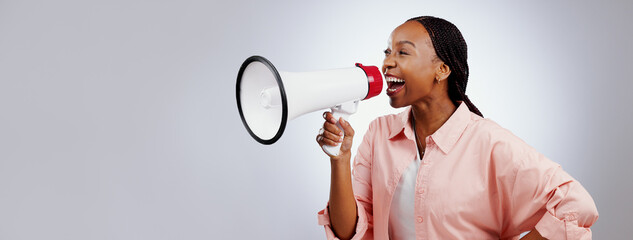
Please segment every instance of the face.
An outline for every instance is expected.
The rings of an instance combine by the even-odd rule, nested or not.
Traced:
[[[442,97],[447,97],[446,83],[445,79],[448,75],[446,71],[450,72],[447,66],[437,57],[428,33],[424,27],[419,22],[413,21],[408,21],[396,28],[392,33],[389,40],[382,69],[388,85],[387,94],[390,98],[390,103],[392,107],[397,108],[407,106],[420,101],[431,101],[435,98]],[[440,85],[435,81],[440,79]]]

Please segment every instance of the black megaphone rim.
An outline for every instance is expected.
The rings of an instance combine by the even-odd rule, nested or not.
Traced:
[[[262,144],[269,145],[274,143],[279,140],[283,133],[288,120],[288,106],[286,94],[284,86],[281,77],[279,73],[272,63],[264,57],[255,55],[247,58],[241,66],[237,76],[236,89],[236,94],[237,104],[239,112],[242,122],[246,128],[249,134],[258,142]],[[273,138],[269,139],[263,139],[256,135],[249,126],[246,121],[242,108],[240,95],[241,89],[241,80],[244,72],[248,65],[253,62],[260,62],[266,66],[275,76],[280,91],[280,95],[282,100],[282,118],[281,123],[277,132]]]

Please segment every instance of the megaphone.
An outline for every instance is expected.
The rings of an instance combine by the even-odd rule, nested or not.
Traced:
[[[264,144],[273,144],[281,137],[288,121],[294,119],[300,115],[322,109],[331,108],[333,115],[337,120],[342,116],[346,121],[351,114],[356,112],[359,101],[368,99],[377,95],[382,91],[383,77],[379,69],[375,66],[367,66],[357,63],[355,67],[311,72],[279,72],[270,61],[260,56],[251,56],[243,62],[238,73],[236,87],[237,104],[241,119],[249,134],[258,142]],[[335,156],[339,154],[340,144],[336,146],[324,145],[323,149],[329,154]],[[338,127],[342,130],[341,125],[337,123]]]

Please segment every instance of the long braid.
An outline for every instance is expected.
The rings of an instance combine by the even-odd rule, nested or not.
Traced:
[[[449,96],[452,101],[463,101],[468,107],[471,112],[483,117],[483,115],[475,105],[470,100],[465,93],[469,74],[469,70],[467,60],[467,45],[461,33],[457,27],[451,23],[443,19],[430,16],[420,16],[406,21],[416,21],[422,24],[428,32],[435,50],[438,58],[448,65],[451,70],[451,73],[448,78],[449,87],[448,92]]]

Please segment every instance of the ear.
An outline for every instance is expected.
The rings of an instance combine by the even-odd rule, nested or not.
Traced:
[[[451,71],[450,67],[443,62],[441,62],[436,71],[436,79],[441,82],[447,79],[451,72]]]

